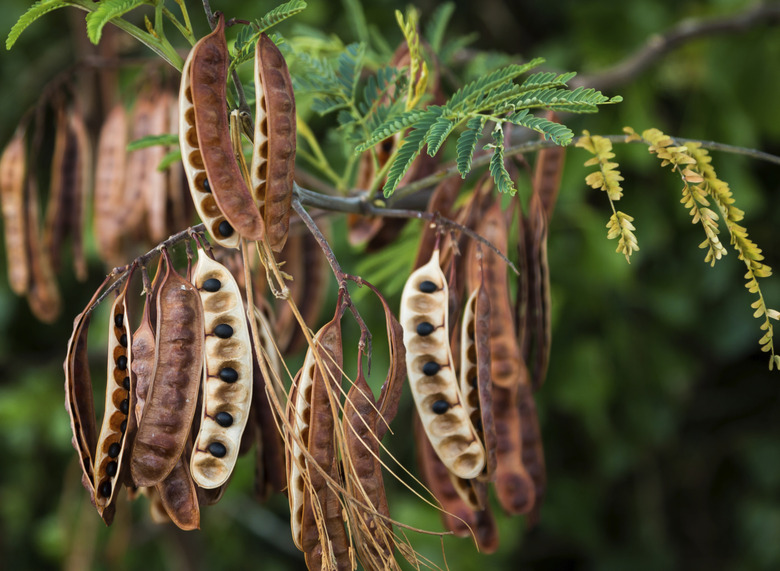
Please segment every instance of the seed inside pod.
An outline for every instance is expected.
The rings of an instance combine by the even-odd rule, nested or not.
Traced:
[[[236,370],[230,367],[225,367],[219,371],[219,378],[225,382],[231,383],[238,380],[238,374]]]
[[[127,376],[123,379],[122,386],[124,389],[129,391],[130,387],[130,380],[129,376]]]
[[[232,415],[228,413],[223,411],[216,414],[215,416],[215,420],[220,426],[225,427],[230,427],[233,423],[233,419]]]
[[[118,369],[123,371],[126,370],[127,366],[127,357],[123,355],[118,357],[116,361],[116,365]]]
[[[123,314],[116,314],[114,318],[114,322],[116,327],[118,328],[122,328],[123,326]]]
[[[129,399],[125,399],[121,401],[119,408],[119,409],[121,413],[127,415],[129,410]]]
[[[112,443],[109,447],[108,452],[108,456],[112,458],[116,458],[119,454],[121,450],[121,447],[119,443]]]
[[[127,425],[127,420],[123,420],[120,426],[120,428],[122,433],[124,433],[126,431]]]
[[[107,498],[111,496],[112,487],[110,481],[107,480],[101,484],[99,488],[99,491],[102,496]]]
[[[226,455],[227,451],[226,447],[221,443],[217,442],[213,442],[208,445],[207,449],[209,453],[218,458],[224,457]]]
[[[432,376],[437,374],[441,368],[441,367],[438,363],[431,361],[424,363],[422,368],[422,372],[427,376]]]
[[[206,291],[211,292],[215,292],[219,291],[221,287],[221,282],[215,278],[211,278],[204,281],[202,287]]]
[[[230,237],[234,232],[233,228],[227,221],[223,221],[218,225],[218,230],[223,237]]]
[[[111,478],[115,476],[117,472],[117,463],[116,461],[112,461],[107,464],[105,471],[107,476]]]
[[[434,413],[439,415],[445,413],[450,409],[450,405],[447,401],[443,400],[438,400],[433,403],[431,408]]]
[[[127,335],[123,333],[119,340],[120,345],[124,346],[122,347],[127,347],[128,342]]]
[[[430,323],[426,322],[421,322],[423,323],[418,324],[416,330],[419,336],[427,336],[431,334],[436,328]]]
[[[217,325],[214,329],[214,334],[218,337],[225,339],[230,338],[233,334],[233,328],[229,325],[224,323]]]
[[[419,290],[424,293],[433,293],[437,291],[438,287],[433,281],[425,280],[419,284]]]
[[[205,192],[210,193],[212,192],[208,179],[204,179],[203,182],[202,187]]]

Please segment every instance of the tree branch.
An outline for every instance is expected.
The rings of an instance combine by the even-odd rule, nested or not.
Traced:
[[[627,83],[643,72],[670,51],[689,41],[703,37],[721,34],[742,33],[760,25],[774,26],[780,24],[780,3],[760,3],[743,12],[726,17],[696,20],[692,19],[682,21],[663,34],[651,36],[638,50],[613,66],[602,71],[589,75],[582,75],[575,78],[570,82],[572,89],[581,86],[592,87],[598,90],[608,90]]]

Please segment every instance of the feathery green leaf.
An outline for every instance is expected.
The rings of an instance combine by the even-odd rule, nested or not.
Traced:
[[[522,74],[544,62],[543,58],[537,58],[519,66],[518,64],[508,66],[495,71],[480,78],[468,84],[455,92],[445,106],[448,111],[456,111],[467,108],[468,104],[493,89],[512,80]]]
[[[289,0],[289,1],[279,5],[268,12],[260,19],[256,23],[260,33],[281,22],[286,19],[299,13],[307,7],[307,3],[303,0]]]
[[[447,118],[440,115],[431,126],[426,134],[425,140],[427,145],[427,152],[429,156],[434,156],[438,151],[445,140],[455,126],[453,122]]]
[[[456,7],[453,2],[447,2],[440,5],[435,11],[431,17],[429,22],[426,27],[424,35],[434,53],[438,53],[441,48],[445,30]]]
[[[493,132],[494,143],[486,146],[485,149],[493,148],[493,154],[490,161],[489,169],[495,183],[496,189],[501,193],[508,193],[512,195],[516,194],[516,188],[504,164],[504,140],[503,131],[500,125],[497,125]]]
[[[127,144],[126,149],[129,152],[154,146],[161,145],[179,145],[179,137],[175,134],[168,134],[150,135],[134,140]]]
[[[463,179],[468,173],[471,169],[471,165],[476,144],[480,137],[486,121],[485,116],[477,116],[470,119],[466,124],[466,130],[460,135],[456,145],[457,159],[457,169]]]
[[[567,126],[544,118],[531,115],[527,110],[523,110],[507,117],[507,121],[519,126],[522,126],[540,133],[547,139],[551,140],[558,145],[564,146],[570,144],[573,138],[573,133]]]
[[[18,19],[11,29],[6,40],[6,49],[10,50],[13,46],[23,31],[40,17],[56,9],[68,6],[68,3],[63,0],[40,0],[28,8],[26,12]]]
[[[388,172],[387,180],[383,188],[385,198],[390,197],[397,187],[400,181],[408,170],[414,160],[419,154],[424,144],[424,138],[427,128],[415,128],[408,133],[402,143]]]
[[[422,119],[427,113],[423,110],[414,109],[409,111],[405,111],[397,115],[391,117],[372,132],[368,140],[357,146],[356,153],[365,151],[387,138],[413,125]],[[430,127],[430,123],[425,128]]]
[[[144,0],[105,0],[100,3],[95,11],[87,14],[86,19],[88,36],[91,42],[96,45],[98,44],[102,35],[103,28],[111,19],[119,17],[132,10],[144,4]]]

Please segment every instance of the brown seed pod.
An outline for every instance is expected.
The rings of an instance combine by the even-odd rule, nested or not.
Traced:
[[[27,294],[28,303],[33,314],[41,321],[45,323],[53,323],[57,318],[61,310],[62,301],[57,282],[55,273],[52,267],[48,251],[44,246],[40,236],[40,219],[37,184],[34,176],[29,176],[27,182],[28,186],[27,199],[27,228],[29,248],[28,252],[31,275],[31,285]]]
[[[156,360],[153,379],[138,429],[131,458],[131,475],[137,486],[150,486],[160,482],[171,472],[182,453],[188,436],[194,415],[204,359],[204,323],[203,310],[197,289],[185,279],[176,273],[168,258],[168,265],[157,299],[157,321],[155,337],[155,348]]]
[[[251,168],[251,182],[255,201],[263,213],[268,242],[271,249],[277,252],[282,250],[288,236],[295,165],[296,137],[296,113],[292,83],[286,63],[281,53],[274,43],[265,33],[261,33],[256,45],[255,66],[256,110],[253,153]]]
[[[485,452],[463,404],[463,400],[454,369],[454,362],[450,349],[448,319],[448,285],[439,265],[439,250],[435,250],[429,262],[412,273],[405,285],[401,299],[400,322],[404,331],[404,343],[407,354],[407,370],[411,391],[425,431],[434,449],[448,469],[459,477],[466,479],[474,478],[481,473],[485,465]]]
[[[144,175],[139,175],[143,180],[143,187],[145,210],[146,233],[152,243],[160,243],[169,236],[167,220],[168,215],[167,210],[169,180],[166,172],[158,170],[158,166],[167,153],[167,149],[161,145],[154,145],[134,152],[138,154],[143,154],[143,161],[146,165]],[[154,94],[150,101],[153,106],[149,118],[149,135],[161,135],[171,132],[170,115],[171,103],[174,98],[168,90]]]
[[[132,336],[132,342],[131,385],[135,388],[133,396],[134,406],[133,410],[136,419],[136,423],[140,423],[150,387],[153,381],[156,358],[155,352],[156,348],[155,340],[156,322],[156,302],[162,278],[164,274],[165,260],[161,257],[155,277],[151,286],[151,291],[147,292],[146,296],[141,324]]]
[[[204,37],[193,47],[189,72],[191,77],[190,84],[198,145],[213,197],[230,225],[239,235],[249,240],[262,240],[265,233],[263,219],[250,193],[234,154],[226,110],[226,85],[229,56],[224,34],[224,17],[220,14],[218,24],[212,33]]]
[[[452,209],[457,198],[463,181],[458,177],[450,177],[439,183],[429,199],[428,205],[426,211],[432,213],[438,213],[445,217],[452,218]],[[437,229],[434,224],[429,223],[424,226],[420,239],[417,256],[413,267],[416,269],[429,261],[435,247]]]
[[[97,443],[94,468],[95,501],[98,511],[105,520],[105,511],[112,507],[125,476],[126,466],[126,453],[129,449],[135,432],[135,416],[130,414],[131,390],[130,376],[132,363],[130,319],[128,314],[126,296],[135,266],[133,266],[129,273],[124,287],[112,306],[109,323],[108,356],[107,378],[104,417]]]
[[[101,258],[110,265],[115,266],[120,265],[124,256],[122,246],[125,229],[123,221],[125,215],[123,197],[126,160],[127,156],[126,148],[128,136],[127,115],[124,106],[120,103],[111,109],[101,128],[97,146],[96,157],[93,224],[96,244]]]
[[[538,520],[543,498],[546,490],[546,469],[542,439],[535,401],[530,385],[521,385],[518,389],[518,408],[521,421],[522,461],[533,482],[535,499],[533,509],[529,515],[528,520],[529,527],[535,525]]]
[[[25,207],[26,158],[25,141],[25,130],[20,126],[0,157],[0,199],[2,209],[9,283],[12,291],[18,295],[26,295],[30,284],[30,272],[28,254],[27,213]]]
[[[551,219],[560,187],[566,152],[566,147],[556,145],[540,150],[537,155],[534,171],[533,186],[533,192],[539,196],[547,222]],[[550,110],[545,113],[545,117],[549,120],[559,122],[557,114]]]
[[[484,471],[479,478],[492,481],[496,466],[496,443],[491,386],[490,331],[490,313],[489,298],[486,290],[480,282],[480,287],[473,292],[466,303],[462,321],[460,345],[461,364],[460,371],[460,386],[464,399],[464,405],[486,450],[486,462]]]
[[[162,505],[170,520],[183,530],[190,530],[199,529],[200,519],[200,511],[196,489],[188,469],[188,459],[186,455],[179,458],[172,471],[159,483],[155,486]]]
[[[240,235],[235,232],[218,205],[212,191],[213,186],[208,178],[200,145],[196,123],[191,73],[195,49],[193,48],[183,66],[179,97],[179,138],[183,164],[191,196],[197,213],[216,242],[226,248],[237,248],[240,240]],[[221,113],[226,106],[223,105],[216,110]]]
[[[252,375],[251,342],[240,290],[231,273],[223,266],[207,256],[203,250],[199,248],[198,261],[193,273],[193,282],[200,295],[204,310],[205,338],[205,353],[202,413],[199,432],[195,441],[190,466],[193,479],[198,486],[208,489],[216,488],[225,483],[232,472],[238,455],[240,441],[246,425],[252,400]]]
[[[340,385],[342,360],[341,318],[344,307],[339,302],[335,317],[314,335],[314,347],[308,351],[302,368],[293,383],[293,391],[288,406],[288,417],[293,433],[299,437],[287,447],[288,487],[293,541],[305,554],[310,569],[318,568],[314,562],[322,557],[323,546],[339,560],[348,549],[346,536],[341,517],[341,510],[336,493],[328,484],[326,476],[338,480],[338,472],[335,462],[334,426],[337,413],[331,400],[335,386]],[[297,439],[306,447],[311,457],[311,462],[304,453]]]

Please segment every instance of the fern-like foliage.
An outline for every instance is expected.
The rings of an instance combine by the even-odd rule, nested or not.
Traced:
[[[513,195],[517,192],[504,163],[504,138],[503,131],[500,122],[493,131],[492,135],[494,140],[493,144],[486,145],[484,149],[492,149],[493,151],[490,162],[489,169],[497,190],[501,193],[507,193]]]
[[[290,0],[279,5],[266,13],[263,17],[256,21],[256,25],[259,33],[263,32],[285,20],[301,12],[308,7],[305,0]]]
[[[450,19],[455,10],[455,6],[453,2],[447,2],[439,5],[431,17],[426,27],[424,35],[431,48],[434,53],[438,53],[441,49],[445,32]]]
[[[69,2],[62,0],[40,0],[32,5],[27,10],[12,27],[6,39],[6,49],[10,50],[13,46],[23,31],[42,16],[52,11],[69,5]]]
[[[105,25],[111,20],[122,16],[128,12],[144,4],[145,0],[102,0],[94,11],[87,14],[86,19],[88,37],[93,44],[98,44],[102,35],[102,31]]]
[[[260,34],[283,21],[301,12],[308,7],[304,0],[289,0],[272,9],[252,25],[243,26],[238,34],[232,50],[230,70],[252,59],[254,55],[256,42],[258,41]]]
[[[618,164],[612,161],[616,155],[612,152],[612,144],[610,140],[596,135],[591,135],[588,131],[584,131],[583,136],[579,138],[575,146],[582,148],[595,156],[585,162],[584,166],[598,166],[598,170],[589,174],[584,181],[594,189],[603,190],[607,195],[612,210],[612,214],[606,226],[608,230],[607,239],[613,239],[618,238],[618,246],[616,252],[623,254],[629,263],[632,253],[639,250],[638,242],[634,233],[636,229],[633,224],[634,218],[623,212],[616,209],[615,202],[622,198],[623,192],[620,182],[624,180],[618,169]]]
[[[676,146],[674,140],[657,129],[647,129],[640,135],[630,128],[624,128],[628,141],[641,141],[648,145],[648,150],[659,157],[662,166],[670,166],[681,178],[683,186],[681,203],[688,209],[694,223],[701,223],[707,239],[699,246],[708,250],[704,261],[712,265],[728,252],[719,240],[719,219],[723,222],[730,234],[730,243],[746,267],[746,288],[758,298],[751,304],[754,317],[763,320],[759,328],[763,333],[759,341],[761,350],[770,354],[769,368],[780,367],[780,356],[775,353],[773,338],[773,320],[780,318],[780,311],[768,308],[758,280],[772,275],[771,268],[763,262],[762,250],[749,238],[746,228],[738,223],[744,218],[744,212],[735,206],[732,193],[727,183],[719,179],[711,163],[711,158],[707,150],[702,148],[701,143],[692,142]],[[712,209],[713,203],[720,213],[720,217]]]
[[[483,130],[487,119],[483,116],[478,115],[470,119],[466,124],[466,128],[459,137],[456,146],[456,163],[458,171],[463,179],[469,172],[477,142],[481,136]]]
[[[345,51],[333,60],[310,56],[304,53],[299,54],[299,63],[304,70],[295,77],[296,93],[312,93],[317,96],[312,105],[313,110],[323,115],[332,112],[351,107],[354,103],[358,80],[364,63],[365,47],[364,43],[354,43],[346,46]]]

